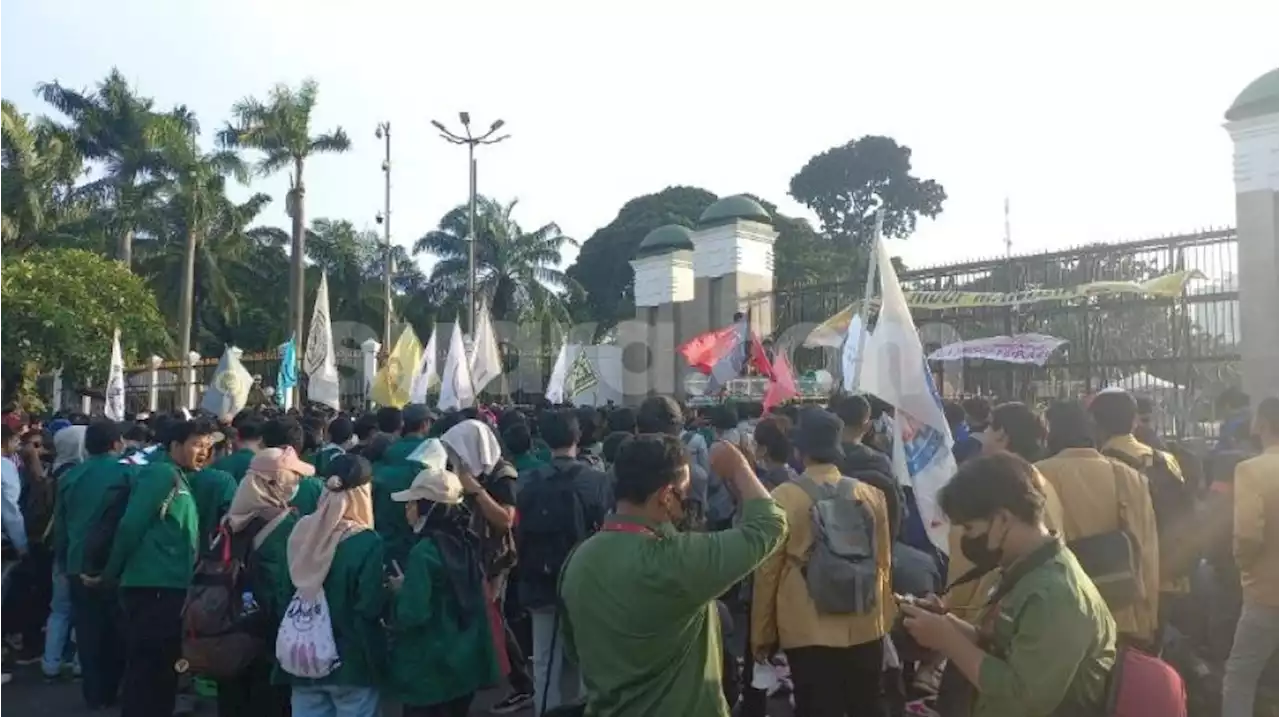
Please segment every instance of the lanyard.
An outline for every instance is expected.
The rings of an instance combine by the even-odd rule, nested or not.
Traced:
[[[601,527],[601,532],[619,532],[632,534],[643,535],[654,538],[659,537],[657,533],[649,527],[627,522],[608,520]]]

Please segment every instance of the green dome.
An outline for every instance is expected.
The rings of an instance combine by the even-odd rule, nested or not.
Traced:
[[[665,254],[680,250],[694,250],[690,229],[683,226],[674,224],[669,224],[657,228],[648,233],[639,245],[636,255],[637,258]]]
[[[699,225],[703,227],[732,222],[736,220],[748,220],[771,224],[773,219],[760,203],[745,195],[731,195],[723,198],[715,202],[704,211],[699,220]]]
[[[1273,69],[1254,80],[1238,95],[1224,116],[1227,120],[1232,121],[1273,114],[1280,112],[1280,70]]]

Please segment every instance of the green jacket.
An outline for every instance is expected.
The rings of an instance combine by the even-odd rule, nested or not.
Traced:
[[[229,508],[237,488],[237,483],[230,473],[211,467],[206,467],[188,477],[197,508],[199,531],[199,550],[206,550],[218,528],[219,524]]]
[[[299,517],[297,511],[290,511],[265,537],[260,545],[252,551],[248,563],[250,570],[250,586],[259,607],[271,616],[273,629],[279,625],[293,592],[291,580],[288,573],[287,552],[288,539]]]
[[[129,468],[120,464],[117,454],[104,454],[92,457],[71,469],[58,480],[54,519],[54,539],[55,559],[65,567],[66,575],[77,575],[83,572],[84,547],[88,533],[99,520],[109,492],[117,486],[128,484]]]
[[[251,449],[241,448],[219,459],[212,464],[212,468],[223,471],[231,475],[237,484],[241,483],[256,452]]]
[[[1022,576],[999,602],[985,609],[979,620],[979,632],[988,636],[985,647],[988,653],[981,664],[973,717],[1050,717],[1063,705],[1084,705],[1098,711],[1105,698],[1107,681],[1115,656],[1116,626],[1107,606],[1069,549],[1055,540],[1052,556]]]
[[[301,686],[336,685],[359,686],[378,686],[385,672],[386,638],[381,619],[386,603],[383,562],[384,556],[383,540],[375,530],[364,530],[341,541],[338,545],[323,589],[329,608],[336,646],[341,662],[335,671],[323,679],[311,680],[296,677],[276,669],[286,684]]]
[[[413,530],[406,520],[404,505],[391,499],[391,494],[407,489],[424,466],[405,460],[425,439],[419,435],[400,438],[388,447],[382,459],[374,465],[372,491],[375,527],[386,542],[386,555],[388,562],[395,560],[403,565],[413,543]]]
[[[141,467],[134,482],[126,509],[115,535],[115,541],[103,578],[124,587],[142,587],[187,589],[191,583],[199,539],[199,517],[187,472],[172,461],[166,451],[155,451],[147,465]]]
[[[300,479],[295,495],[290,502],[291,506],[297,509],[300,515],[308,515],[316,511],[320,497],[325,489],[323,480],[314,476],[308,476]]]
[[[588,698],[586,714],[614,717],[646,717],[652,715],[728,717],[730,712],[721,688],[722,659],[721,630],[716,599],[749,574],[784,542],[787,524],[785,512],[770,498],[744,501],[740,525],[714,533],[677,532],[670,523],[652,524],[631,516],[613,516],[616,522],[634,524],[640,532],[604,531],[584,541],[564,567],[560,593],[566,610],[562,625],[566,651],[581,667]]]
[[[495,648],[481,584],[475,585],[474,611],[464,618],[439,550],[431,537],[420,537],[413,546],[403,567],[405,575],[403,586],[393,599],[388,689],[396,699],[408,705],[425,706],[446,702],[496,683],[500,677]]]

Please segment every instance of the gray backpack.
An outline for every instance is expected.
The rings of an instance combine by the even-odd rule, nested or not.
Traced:
[[[877,589],[876,539],[874,517],[870,509],[854,495],[855,480],[844,476],[835,485],[821,485],[805,475],[794,482],[807,493],[813,502],[810,512],[813,540],[807,563],[803,568],[808,590],[818,611],[825,614],[866,614],[877,606]]]

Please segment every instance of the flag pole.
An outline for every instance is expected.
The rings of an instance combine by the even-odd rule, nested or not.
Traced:
[[[857,339],[858,343],[852,385],[856,390],[861,384],[861,377],[864,361],[866,344],[870,330],[869,318],[871,301],[874,296],[875,284],[878,275],[879,253],[881,251],[884,211],[882,207],[876,211],[872,248],[869,257],[869,263],[863,295],[863,300],[859,309],[858,315],[860,319],[861,328]],[[853,337],[846,336],[846,341]]]

